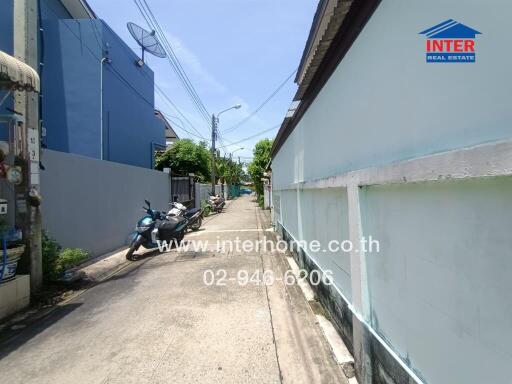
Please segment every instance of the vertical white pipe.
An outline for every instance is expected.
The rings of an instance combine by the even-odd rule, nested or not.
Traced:
[[[104,62],[108,60],[106,57],[102,59],[100,65],[101,65],[100,72],[100,159],[103,160],[103,66]]]

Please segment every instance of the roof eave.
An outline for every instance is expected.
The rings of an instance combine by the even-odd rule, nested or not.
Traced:
[[[355,0],[350,2],[350,7],[343,15],[342,19],[337,21],[336,31],[329,31],[329,40],[320,59],[303,79],[293,100],[300,100],[301,102],[294,114],[291,118],[285,118],[277,135],[272,148],[271,156],[274,157],[291,133],[337,67],[379,4],[381,0]],[[317,27],[313,24],[312,29]],[[338,0],[342,3],[348,3]]]
[[[86,0],[60,0],[65,8],[74,19],[96,19],[97,16]]]

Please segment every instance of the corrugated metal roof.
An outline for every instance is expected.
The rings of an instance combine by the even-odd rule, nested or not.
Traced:
[[[295,99],[300,101],[307,89],[326,53],[333,39],[340,28],[352,4],[353,0],[322,0],[319,4],[313,25],[311,29],[306,48],[303,55],[296,79],[299,88]]]

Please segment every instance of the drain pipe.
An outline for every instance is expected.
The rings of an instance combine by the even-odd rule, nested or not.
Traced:
[[[103,124],[103,67],[105,62],[110,64],[110,61],[108,57],[103,57],[100,64],[101,65],[100,72],[100,159],[103,160],[104,145],[103,142],[103,129],[104,131]]]

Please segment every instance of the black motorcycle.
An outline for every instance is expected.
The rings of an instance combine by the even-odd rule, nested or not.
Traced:
[[[169,212],[167,213],[167,217],[178,217],[182,216],[188,219],[189,223],[187,227],[191,229],[192,231],[196,231],[200,229],[202,222],[204,214],[203,210],[196,208],[188,208],[184,205],[178,202],[170,203],[171,208]]]
[[[149,201],[145,200],[147,207],[143,207],[146,213],[146,215],[138,221],[136,228],[137,234],[132,241],[129,249],[126,255],[126,259],[131,260],[135,260],[133,254],[142,246],[147,249],[154,249],[159,247],[159,243],[164,242],[170,243],[174,242],[178,244],[182,242],[186,229],[189,224],[189,220],[185,217],[168,217],[165,213],[151,209],[151,205]]]

